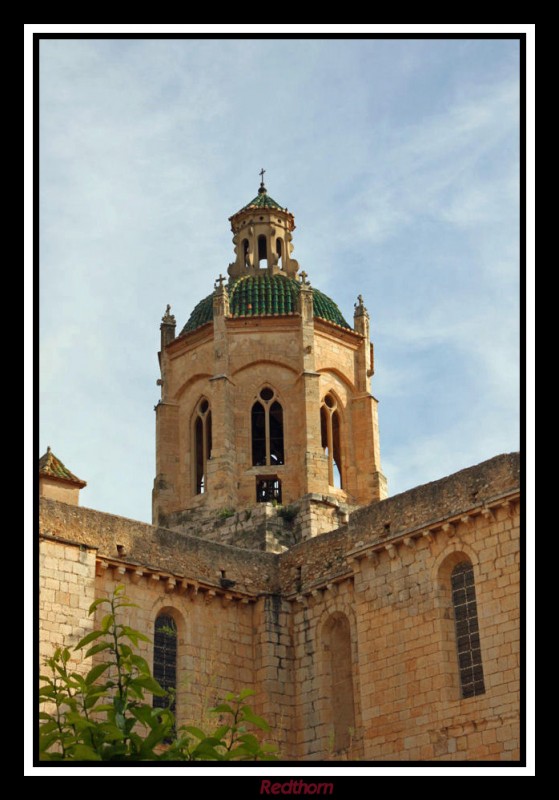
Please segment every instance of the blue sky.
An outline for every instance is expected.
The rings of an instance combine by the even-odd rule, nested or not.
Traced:
[[[518,42],[498,40],[90,40],[41,40],[40,450],[48,446],[87,483],[81,504],[149,522],[154,471],[154,405],[157,401],[159,322],[166,304],[171,303],[179,328],[233,257],[228,217],[256,194],[259,170],[264,165],[269,194],[296,214],[295,256],[313,284],[334,298],[349,320],[357,294],[362,292],[371,317],[377,367],[372,390],[379,399],[383,468],[393,494],[518,447],[519,356],[518,149]]]

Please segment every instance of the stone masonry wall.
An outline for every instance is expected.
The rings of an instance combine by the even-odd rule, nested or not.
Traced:
[[[52,655],[57,646],[73,646],[92,629],[93,622],[88,616],[88,608],[96,597],[95,576],[96,548],[64,540],[60,541],[42,538],[39,545],[39,574],[40,578],[39,591],[39,649],[41,662]],[[91,667],[86,663],[80,667],[86,671]],[[77,663],[80,657],[72,655],[72,661]],[[61,504],[52,501],[56,506]]]
[[[122,581],[140,609],[131,611],[131,624],[151,635],[156,614],[164,608],[176,618],[179,631],[179,718],[194,721],[219,694],[249,685],[256,689],[255,709],[271,720],[283,757],[290,759],[429,760],[516,760],[519,756],[519,555],[519,460],[516,454],[508,454],[348,514],[347,524],[276,554],[241,549],[50,500],[41,500],[41,526],[46,537],[42,591],[55,591],[42,597],[43,647],[55,639],[54,621],[69,626],[68,635],[81,635],[86,621],[78,596],[84,594],[84,605]],[[473,565],[486,692],[476,697],[461,699],[450,583],[451,569],[465,559]],[[73,569],[84,566],[86,570],[72,591],[46,584],[61,575],[79,575]],[[97,577],[93,588],[92,567],[97,553]]]

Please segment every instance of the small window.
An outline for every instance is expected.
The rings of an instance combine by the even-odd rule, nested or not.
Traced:
[[[262,260],[267,261],[267,250],[266,237],[262,234],[258,236],[257,244],[258,242],[258,259],[259,265]]]
[[[256,502],[258,503],[273,502],[282,503],[281,481],[275,476],[268,476],[266,477],[258,477],[256,483]]]
[[[324,453],[328,458],[328,477],[329,485],[341,489],[343,488],[342,456],[341,447],[341,421],[339,412],[337,409],[337,400],[332,394],[328,394],[324,397],[320,411],[321,433],[321,442]]]
[[[156,618],[154,636],[153,676],[165,690],[171,692],[171,704],[168,697],[153,697],[153,708],[169,708],[174,714],[176,709],[176,701],[175,697],[176,689],[177,655],[177,627],[175,621],[170,615],[162,613]]]
[[[456,565],[452,571],[451,576],[452,604],[453,602],[461,697],[466,698],[483,694],[485,690],[476,599],[473,568],[469,561],[463,561]]]
[[[194,421],[194,428],[193,432],[194,444],[194,486],[195,494],[203,494],[207,492],[207,462],[211,458],[212,444],[212,418],[210,405],[207,399],[203,398],[198,404]]]
[[[282,251],[283,244],[281,238],[278,237],[276,240],[276,253],[278,257],[278,265],[281,269],[282,267],[282,263],[283,249]]]
[[[274,390],[266,385],[259,393],[259,397],[253,405],[251,412],[252,458],[252,466],[276,466],[285,464],[284,443],[283,409],[277,398]]]

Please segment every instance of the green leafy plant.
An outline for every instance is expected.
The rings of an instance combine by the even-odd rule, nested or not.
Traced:
[[[232,517],[236,513],[234,509],[230,508],[224,508],[219,511],[217,515],[219,519],[226,519]]]
[[[219,716],[217,727],[209,733],[195,726],[187,725],[176,730],[175,717],[169,707],[155,708],[147,701],[146,693],[167,699],[167,706],[171,705],[174,696],[162,688],[152,675],[147,661],[134,651],[140,641],[149,641],[147,636],[118,621],[120,608],[134,606],[124,594],[124,586],[118,586],[110,598],[100,598],[90,605],[89,614],[93,615],[98,607],[105,604],[108,612],[102,619],[99,628],[86,635],[75,647],[86,658],[103,653],[105,660],[96,664],[85,674],[74,671],[71,665],[71,651],[66,647],[60,647],[45,662],[48,674],[41,675],[39,745],[41,759],[55,761],[118,761],[277,760],[275,745],[260,742],[250,728],[266,732],[270,730],[268,723],[256,714],[245,701],[254,693],[247,688],[238,694],[228,694],[222,703],[209,711]]]

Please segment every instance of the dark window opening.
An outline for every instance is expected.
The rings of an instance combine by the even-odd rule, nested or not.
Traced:
[[[321,445],[323,449],[326,454],[328,453],[328,428],[329,416],[326,409],[323,405],[320,410],[321,432]]]
[[[276,401],[271,406],[269,412],[270,446],[270,464],[284,464],[284,458],[283,422],[283,413],[281,405]]]
[[[282,503],[281,481],[275,476],[272,477],[258,478],[256,482],[256,503],[273,502]]]
[[[332,451],[334,480],[334,487],[342,489],[342,469],[341,454],[340,431],[339,413],[335,411],[331,414],[332,430]]]
[[[259,265],[262,260],[267,261],[267,250],[266,237],[262,234],[258,236],[258,259]]]
[[[266,415],[265,410],[261,403],[257,402],[253,405],[252,412],[252,462],[254,466],[266,465]]]
[[[278,267],[279,265],[282,269],[282,258],[283,254],[282,249],[282,242],[281,238],[277,238],[276,243],[276,251],[278,258]]]
[[[204,426],[202,418],[198,417],[196,418],[195,425],[196,457],[196,494],[202,494],[205,490],[205,474],[204,451],[204,443],[203,430]]]
[[[343,480],[341,434],[341,420],[339,412],[337,410],[337,401],[333,395],[327,394],[324,398],[320,411],[321,435],[321,445],[325,454],[328,459],[328,477],[329,485],[339,489],[343,489]]]
[[[207,462],[211,458],[212,444],[212,419],[209,401],[203,398],[198,405],[196,417],[194,423],[193,435],[194,439],[194,488],[195,494],[203,494],[207,492]]]
[[[276,466],[285,464],[283,418],[283,410],[281,405],[275,398],[275,391],[269,387],[264,387],[259,394],[260,399],[255,402],[251,409],[252,466]]]
[[[243,262],[245,266],[248,266],[247,261],[248,254],[249,250],[249,243],[248,239],[244,238],[242,245],[243,251]]]
[[[153,675],[163,689],[171,693],[170,697],[153,697],[153,708],[169,708],[174,714],[176,709],[176,690],[177,650],[177,627],[173,618],[166,614],[160,614],[155,621],[153,667]]]
[[[473,568],[470,562],[465,561],[456,565],[451,574],[451,584],[453,605],[461,692],[461,697],[466,698],[483,694],[485,690],[476,600]]]

